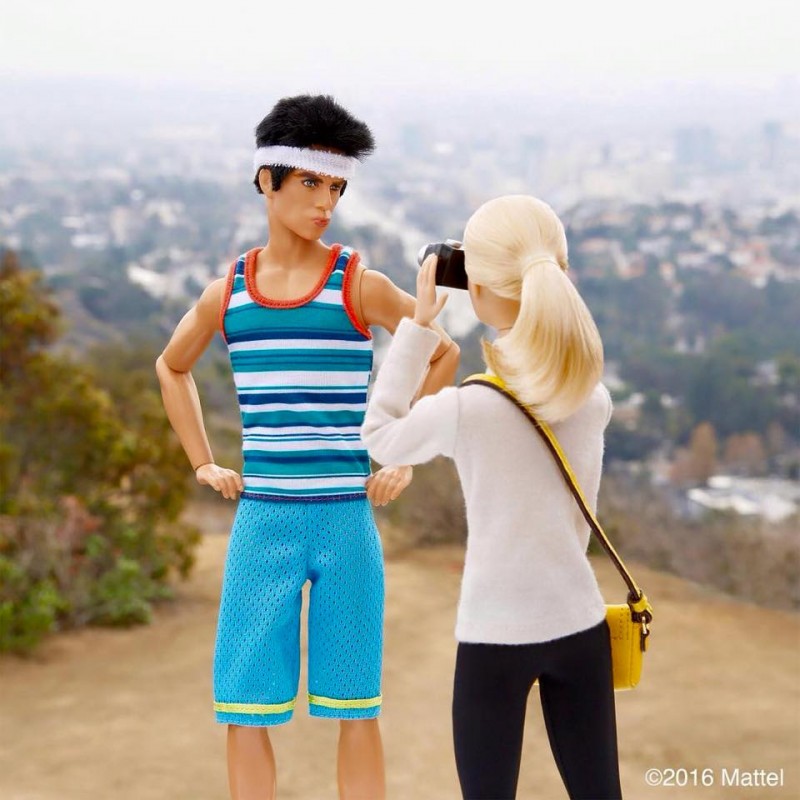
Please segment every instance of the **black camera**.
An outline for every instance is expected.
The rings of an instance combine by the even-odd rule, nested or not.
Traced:
[[[441,286],[460,289],[468,289],[467,276],[465,269],[464,251],[461,247],[462,243],[448,238],[445,242],[425,244],[420,250],[418,256],[418,264],[421,266],[426,257],[432,254],[437,256],[435,284]]]

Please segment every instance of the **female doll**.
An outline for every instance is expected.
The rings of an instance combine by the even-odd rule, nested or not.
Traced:
[[[537,678],[550,747],[570,798],[621,798],[609,632],[605,619],[605,604],[586,553],[590,531],[552,456],[526,418],[507,397],[482,384],[447,387],[411,405],[439,336],[429,327],[446,302],[446,295],[436,299],[434,255],[419,269],[415,317],[402,319],[374,385],[361,434],[370,455],[380,463],[419,464],[441,454],[455,459],[467,506],[468,540],[455,632],[458,641],[452,712],[456,762],[463,798],[514,798],[516,793],[527,697]],[[463,243],[469,295],[478,320],[498,331],[493,343],[481,341],[487,370],[503,379],[516,396],[553,429],[594,511],[597,500],[606,427],[612,412],[611,396],[601,381],[604,348],[592,316],[569,277],[565,228],[549,205],[534,197],[515,195],[490,200],[474,213],[466,226]]]

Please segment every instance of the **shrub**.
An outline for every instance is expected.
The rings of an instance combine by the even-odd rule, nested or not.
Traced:
[[[57,337],[57,310],[47,298],[37,273],[22,271],[8,252],[0,267],[0,354],[3,373],[0,385],[0,595],[0,651],[29,652],[48,631],[88,624],[125,625],[149,621],[153,602],[170,597],[169,579],[175,574],[185,578],[191,571],[199,530],[177,521],[190,491],[183,453],[172,434],[153,383],[154,352],[118,347],[106,348],[91,366],[43,349]],[[127,365],[123,372],[112,369],[119,362]]]

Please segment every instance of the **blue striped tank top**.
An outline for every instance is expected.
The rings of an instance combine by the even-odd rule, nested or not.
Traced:
[[[317,286],[301,299],[284,301],[272,300],[258,293],[255,276],[258,247],[242,255],[230,268],[220,324],[229,352],[241,414],[243,442],[243,497],[300,501],[342,499],[366,496],[365,482],[371,471],[369,455],[360,437],[373,361],[372,334],[360,324],[349,302],[349,288],[359,257],[352,249],[332,244],[329,262]]]

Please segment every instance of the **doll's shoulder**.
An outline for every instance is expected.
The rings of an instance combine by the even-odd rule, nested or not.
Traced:
[[[200,301],[219,301],[225,293],[228,282],[228,276],[214,278],[208,283],[200,296]]]
[[[607,386],[601,380],[595,387],[590,397],[590,401],[595,405],[597,412],[603,420],[604,428],[610,422],[613,411],[613,401],[611,393]]]
[[[505,396],[493,388],[482,383],[461,382],[457,387],[458,401],[462,416],[465,421],[471,421],[477,424],[482,420],[496,419],[510,409],[517,413],[512,404]],[[478,377],[477,373],[474,377]]]
[[[413,317],[416,305],[415,298],[400,288],[386,275],[382,272],[359,265],[360,271],[354,273],[353,286],[353,294],[358,296],[358,304],[366,325],[379,325],[393,334],[403,317]]]
[[[227,277],[221,277],[213,280],[208,284],[201,294],[196,304],[197,311],[202,317],[206,317],[211,320],[215,320],[219,313],[224,298],[225,298],[228,281]]]
[[[361,281],[363,286],[363,291],[378,295],[391,294],[397,287],[387,275],[375,269],[371,268],[359,260],[352,268],[353,274],[353,279]]]
[[[506,397],[495,389],[482,383],[465,382],[459,385],[462,413],[467,417],[478,419],[489,419],[496,415],[505,413],[512,405]],[[583,426],[588,425],[591,430],[604,429],[609,423],[613,410],[613,403],[610,391],[601,380],[595,385],[581,405],[567,418],[556,425]],[[488,373],[480,373],[470,377],[485,377]]]
[[[589,426],[589,430],[602,431],[609,424],[613,410],[613,402],[610,392],[605,384],[601,381],[596,384],[583,403],[566,421],[575,424]]]

